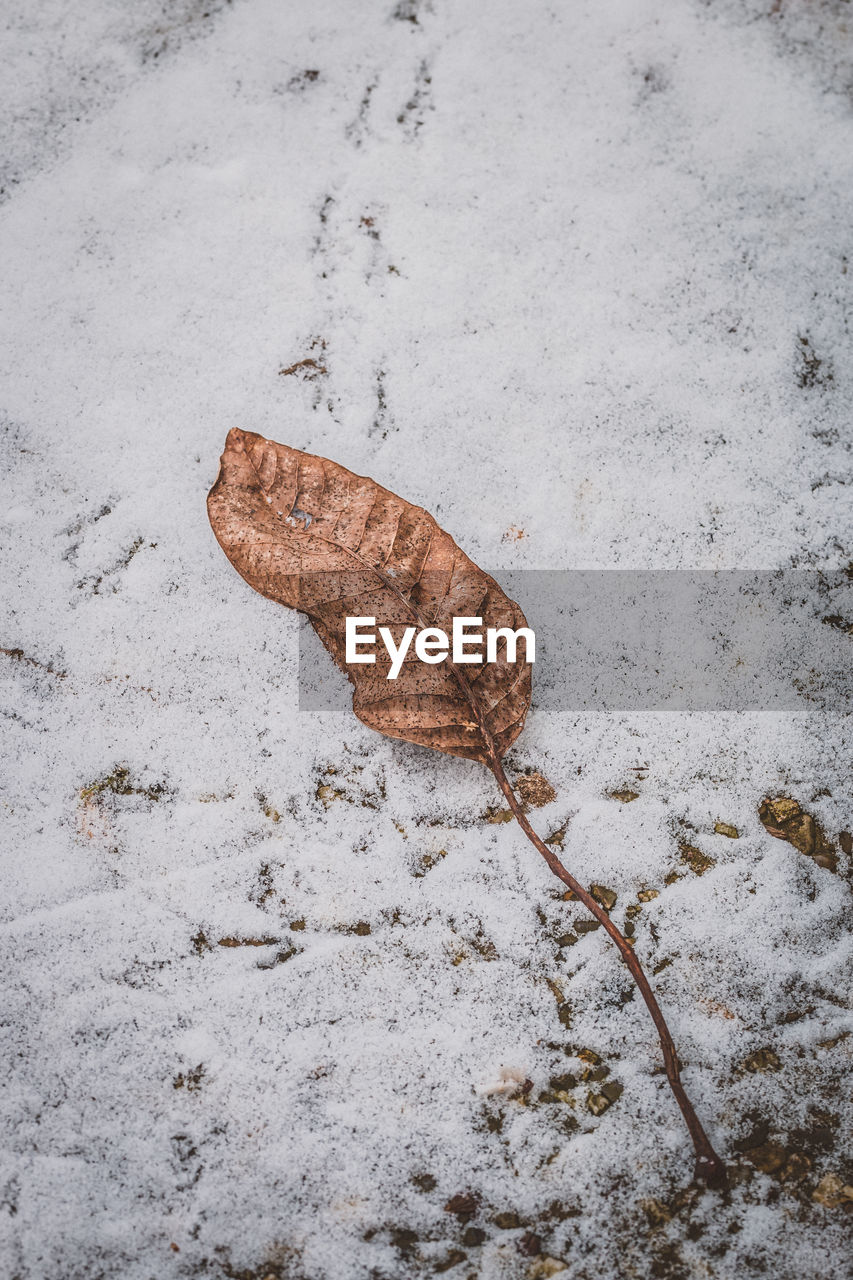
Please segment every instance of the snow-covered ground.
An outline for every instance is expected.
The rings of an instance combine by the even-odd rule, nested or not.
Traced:
[[[2,1274],[18,1279],[388,1280],[434,1274],[502,1280],[548,1277],[843,1277],[850,1204],[850,885],[850,728],[842,711],[577,713],[535,706],[510,758],[514,775],[541,771],[557,797],[531,817],[543,835],[564,827],[563,858],[576,874],[617,894],[614,919],[631,922],[682,1054],[686,1085],[733,1175],[726,1197],[690,1188],[691,1147],[662,1075],[654,1030],[612,946],[573,927],[581,919],[514,825],[486,820],[501,798],[483,768],[378,738],[353,719],[298,710],[296,617],[249,591],[216,545],[204,509],[227,429],[236,424],[333,459],[426,506],[486,569],[843,568],[851,561],[853,13],[844,0],[399,0],[139,0],[6,2],[0,83],[3,439],[3,967]],[[767,832],[757,810],[766,795],[795,799],[827,833],[836,871]],[[508,1076],[533,1081],[525,1097],[487,1091]],[[444,1208],[460,1192],[476,1198],[469,1218]]]

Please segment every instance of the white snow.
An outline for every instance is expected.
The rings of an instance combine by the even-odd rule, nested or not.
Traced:
[[[765,831],[756,812],[765,794],[794,795],[833,838],[851,827],[849,721],[842,712],[569,714],[534,708],[510,764],[544,772],[558,798],[531,818],[545,835],[569,820],[562,858],[579,879],[615,890],[617,920],[643,889],[659,890],[637,916],[637,950],[651,969],[683,1060],[685,1082],[714,1140],[741,1172],[728,1200],[697,1194],[655,1227],[649,1201],[668,1203],[692,1176],[690,1141],[663,1079],[654,1027],[600,930],[559,951],[557,941],[581,917],[515,826],[483,820],[502,799],[484,769],[372,735],[354,719],[298,711],[296,617],[249,591],[214,542],[204,507],[227,430],[235,424],[339,461],[429,509],[484,568],[843,568],[851,559],[852,16],[842,0],[573,0],[233,1],[38,0],[4,7],[1,362],[4,494],[0,518],[4,599],[2,663],[4,1078],[0,1187],[2,1273],[20,1280],[169,1280],[182,1277],[368,1280],[434,1273],[506,1280],[548,1273],[516,1248],[525,1227],[575,1280],[593,1276],[842,1277],[844,1211],[810,1199],[825,1173],[852,1180],[842,1144],[853,1119],[842,1083],[850,1052],[849,858],[833,874]],[[734,1145],[765,1119],[771,1139],[811,1154],[800,1192],[737,1159]],[[565,1103],[535,1102],[552,1077],[591,1069],[578,1050],[596,1053],[625,1091],[599,1118],[587,1110],[588,1081]],[[716,862],[699,878],[678,857],[683,837]],[[442,1208],[463,1190],[481,1200],[468,1225]],[[482,1098],[482,1087],[528,1077],[529,1096]],[[769,1046],[780,1069],[750,1073],[744,1059]],[[462,1243],[466,1225],[485,1230],[485,1244]]]

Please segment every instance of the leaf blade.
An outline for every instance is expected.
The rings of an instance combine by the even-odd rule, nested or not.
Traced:
[[[238,572],[260,594],[306,614],[327,650],[353,683],[353,711],[362,722],[381,733],[489,764],[489,751],[461,681],[467,683],[482,711],[500,757],[522,731],[531,696],[531,665],[519,654],[515,665],[502,660],[460,671],[448,662],[432,665],[407,660],[394,683],[385,679],[387,664],[364,665],[348,666],[345,660],[344,623],[347,614],[376,616],[376,627],[389,626],[397,641],[404,625],[437,626],[451,634],[453,616],[482,616],[484,627],[526,627],[523,611],[464,552],[426,510],[334,462],[236,428],[229,431],[218,477],[208,496],[208,515],[218,542]]]

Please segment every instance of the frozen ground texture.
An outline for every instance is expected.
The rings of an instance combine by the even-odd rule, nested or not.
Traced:
[[[612,1277],[844,1277],[850,1036],[849,857],[832,872],[765,831],[756,811],[766,793],[794,797],[837,839],[851,825],[849,728],[841,715],[531,715],[511,765],[545,773],[558,797],[534,816],[542,832],[562,827],[568,866],[619,895],[614,917],[634,911],[638,946],[670,1017],[691,1093],[734,1174],[728,1199],[690,1189],[690,1145],[662,1077],[652,1025],[600,931],[559,947],[577,916],[517,830],[483,819],[499,798],[483,769],[380,739],[354,721],[297,712],[295,619],[244,586],[214,542],[203,507],[227,428],[237,424],[335,459],[426,505],[485,567],[842,567],[850,561],[851,275],[853,252],[853,6],[838,0],[579,0],[287,1],[4,2],[2,113],[3,628],[3,1002],[2,1275],[22,1279],[393,1280],[437,1273],[494,1280]],[[505,1068],[534,1082],[526,1101],[482,1093]],[[614,1081],[625,1091],[596,1117],[586,1097]],[[467,1222],[443,1207],[461,1191],[479,1198]]]

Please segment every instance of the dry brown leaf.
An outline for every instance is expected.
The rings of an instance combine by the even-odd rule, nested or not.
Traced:
[[[353,711],[364,724],[385,734],[489,764],[489,754],[477,721],[449,660],[430,666],[418,660],[412,647],[395,682],[387,680],[388,658],[379,644],[374,665],[345,664],[345,617],[375,615],[377,628],[387,625],[398,645],[405,626],[436,626],[450,633],[454,616],[482,617],[484,627],[526,627],[522,611],[483,570],[473,563],[427,511],[335,463],[235,428],[229,432],[219,476],[207,499],[210,521],[218,541],[237,571],[261,594],[306,614],[326,648],[353,683]],[[467,678],[482,706],[500,757],[521,733],[531,697],[531,667],[520,644],[515,664],[506,661],[506,648],[499,646],[497,663],[466,667]]]
[[[483,629],[526,627],[523,613],[490,576],[478,568],[425,510],[333,462],[270,441],[256,434],[233,428],[228,434],[218,479],[207,497],[210,521],[220,545],[243,578],[261,594],[306,614],[326,648],[354,685],[353,708],[360,721],[381,733],[479,761],[491,770],[518,824],[554,873],[583,904],[616,944],[642,995],[659,1034],[668,1081],[689,1129],[697,1155],[695,1176],[710,1185],[725,1185],[726,1173],[684,1089],[674,1042],[638,958],[603,906],[569,872],[533,829],[502,765],[502,757],[521,732],[531,697],[531,669],[526,653],[510,664],[505,646],[498,649],[498,661],[463,667],[450,660],[426,665],[410,650],[394,682],[387,680],[390,660],[377,648],[374,665],[346,664],[346,617],[374,617],[376,629],[387,627],[398,647],[406,626],[435,627],[450,635],[454,618],[482,618]],[[448,1202],[447,1211],[460,1213],[462,1195]]]

